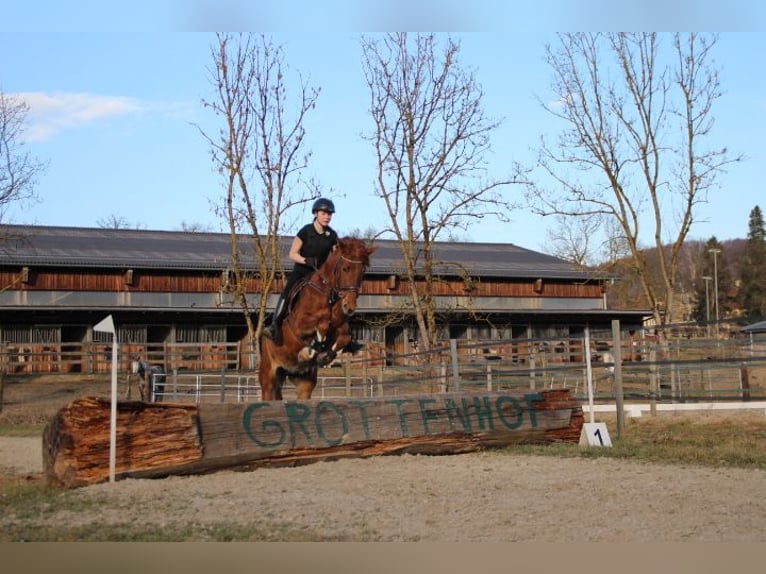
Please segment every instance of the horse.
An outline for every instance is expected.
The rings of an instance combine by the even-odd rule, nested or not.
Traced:
[[[356,311],[357,299],[363,276],[377,247],[368,247],[362,239],[350,237],[339,239],[336,246],[327,259],[307,280],[299,284],[286,298],[287,313],[280,327],[282,344],[278,345],[263,333],[259,337],[260,360],[258,377],[263,401],[282,400],[282,387],[288,377],[295,386],[298,399],[309,399],[316,385],[318,368],[329,364],[351,340],[348,318]]]

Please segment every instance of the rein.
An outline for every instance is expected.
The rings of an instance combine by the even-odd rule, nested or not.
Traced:
[[[355,265],[364,265],[363,261],[350,259],[341,254],[335,264],[333,276],[334,284],[324,276],[321,270],[309,279],[307,284],[327,297],[328,304],[331,308],[336,302],[342,298],[342,294],[346,292],[358,292],[360,287],[362,276],[357,284],[349,286],[339,286],[340,274],[337,272],[342,260]],[[323,284],[321,285],[316,284],[313,280],[317,275]]]

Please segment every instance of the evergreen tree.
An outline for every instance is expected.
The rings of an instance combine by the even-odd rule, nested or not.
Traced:
[[[744,256],[741,261],[741,304],[747,316],[756,319],[766,316],[766,227],[761,209],[756,205],[750,213],[749,218],[747,243]]]

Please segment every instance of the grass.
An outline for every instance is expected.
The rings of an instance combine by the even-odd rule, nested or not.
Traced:
[[[612,440],[612,448],[581,447],[577,444],[565,443],[549,445],[527,445],[505,449],[509,452],[553,456],[592,458],[599,457],[636,460],[651,463],[746,468],[766,470],[766,417],[762,414],[749,413],[740,415],[714,416],[662,416],[627,419],[621,436],[617,438],[615,420],[605,420]]]
[[[0,436],[11,437],[37,437],[41,436],[45,427],[45,424],[39,423],[23,423],[25,424],[7,425],[0,425]]]

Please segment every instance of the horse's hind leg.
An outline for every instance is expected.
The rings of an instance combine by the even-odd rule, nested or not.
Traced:
[[[271,352],[273,352],[273,344],[269,341],[263,341],[263,335],[261,338],[261,346],[260,361],[258,369],[258,377],[261,390],[261,401],[268,401],[277,400],[278,383],[277,378],[278,376],[277,371],[278,367],[271,357]],[[278,393],[281,395],[281,388]]]
[[[275,382],[274,395],[276,400],[283,400],[283,396],[282,392],[284,384],[286,377],[285,371],[281,368],[277,368],[275,375],[276,375]]]

